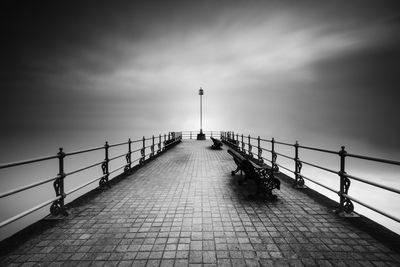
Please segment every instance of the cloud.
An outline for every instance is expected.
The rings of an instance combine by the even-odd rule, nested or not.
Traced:
[[[345,54],[340,57],[326,59],[316,63],[314,67],[318,80],[312,87],[319,88],[320,92],[315,89],[315,95],[310,98],[314,100],[314,106],[316,110],[324,110],[318,116],[325,116],[327,123],[332,125],[324,129],[331,131],[330,135],[338,135],[355,139],[364,139],[368,144],[383,148],[390,148],[396,150],[400,147],[400,143],[397,138],[400,133],[400,128],[397,122],[397,115],[399,111],[397,100],[399,97],[398,88],[400,84],[398,59],[400,54],[398,47],[374,48],[366,49]],[[324,118],[318,117],[314,121],[323,121]]]
[[[2,119],[6,127],[5,135],[26,130],[71,129],[90,131],[124,127],[132,121],[132,128],[156,122],[157,127],[197,128],[198,106],[197,88],[201,86],[205,89],[205,127],[234,127],[265,129],[267,123],[269,132],[279,128],[279,134],[288,134],[288,138],[296,138],[292,127],[307,132],[338,135],[353,138],[363,136],[369,143],[378,140],[392,140],[378,146],[390,146],[397,130],[393,123],[383,123],[393,119],[397,111],[393,104],[398,79],[396,17],[390,4],[354,2],[350,3],[316,3],[307,1],[302,3],[270,2],[245,3],[237,2],[213,2],[189,3],[175,1],[161,4],[126,2],[111,3],[95,2],[39,5],[33,2],[23,7],[5,9],[10,15],[3,18],[9,43],[4,44],[0,52],[5,59],[0,64],[2,89],[7,94],[2,99]],[[368,129],[371,119],[377,126],[372,130]],[[328,120],[333,127],[326,127]]]

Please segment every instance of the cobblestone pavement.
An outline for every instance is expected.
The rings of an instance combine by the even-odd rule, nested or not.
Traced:
[[[334,214],[326,207],[320,205],[303,193],[283,183],[281,190],[277,191],[278,201],[273,203],[260,199],[246,198],[246,191],[229,172],[236,167],[226,150],[211,150],[209,141],[185,141],[170,151],[150,162],[133,174],[100,193],[87,198],[84,202],[70,210],[71,215],[54,226],[44,229],[40,235],[34,235],[15,250],[1,257],[1,266],[29,266],[33,265],[70,266],[292,266],[400,266],[400,256],[372,237]]]

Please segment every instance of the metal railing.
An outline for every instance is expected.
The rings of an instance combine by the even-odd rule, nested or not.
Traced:
[[[123,169],[120,174],[128,173],[169,148],[184,139],[195,139],[199,131],[184,131],[180,132],[171,132],[167,134],[155,136],[113,144],[106,142],[104,146],[95,147],[66,153],[61,147],[57,154],[38,158],[4,164],[0,164],[0,169],[5,169],[58,159],[58,174],[53,177],[29,184],[4,192],[0,192],[0,199],[8,197],[29,189],[53,182],[55,197],[20,213],[0,223],[1,228],[50,204],[50,213],[54,215],[62,214],[67,215],[65,200],[68,196],[98,181],[100,187],[110,187],[109,179],[111,174],[115,174]],[[283,142],[271,139],[241,135],[233,132],[215,131],[203,131],[207,138],[212,137],[220,138],[226,144],[261,162],[268,162],[276,173],[281,169],[290,172],[294,188],[303,188],[306,180],[337,194],[339,198],[337,212],[353,213],[354,207],[353,202],[357,203],[395,221],[400,222],[400,218],[364,202],[348,193],[352,179],[353,180],[400,195],[399,189],[346,173],[346,158],[353,158],[365,161],[369,161],[392,165],[400,166],[400,161],[383,159],[348,153],[343,145],[339,151],[300,145],[297,141],[293,144]],[[94,151],[104,151],[104,160],[67,172],[64,167],[65,159],[80,154],[90,153]],[[337,170],[331,169],[321,165],[301,159],[300,150],[309,151],[314,151],[339,157],[339,165]],[[64,186],[70,176],[100,166],[102,175],[84,183],[66,192]],[[339,188],[335,189],[319,180],[305,175],[301,172],[304,165],[326,172],[337,175],[339,179]],[[125,157],[126,163],[110,171],[110,162]],[[113,148],[127,146],[127,152],[111,157],[110,152]],[[278,161],[278,157],[284,159],[293,161],[293,169],[289,168]],[[277,145],[293,149],[292,154],[288,155],[276,149]],[[132,155],[140,155],[133,160]],[[265,153],[270,154],[269,158],[265,157]],[[136,148],[132,148],[132,144],[136,144]]]
[[[39,162],[45,162],[51,160],[58,159],[58,175],[46,179],[4,192],[0,193],[0,199],[8,197],[20,192],[52,182],[55,192],[55,197],[16,215],[4,221],[0,222],[0,228],[5,226],[42,208],[50,204],[50,213],[53,215],[68,215],[65,205],[65,200],[69,195],[98,181],[100,187],[110,187],[109,179],[111,174],[114,174],[123,169],[122,174],[131,172],[134,168],[142,165],[147,161],[162,153],[171,147],[179,143],[182,139],[182,134],[179,132],[172,132],[155,137],[154,135],[148,138],[144,137],[133,141],[129,138],[128,142],[123,142],[109,145],[106,141],[104,146],[95,147],[66,153],[61,147],[58,153],[54,155],[3,164],[0,165],[0,169],[7,169],[23,165],[27,165]],[[66,158],[95,151],[100,151],[104,150],[104,160],[69,172],[65,172],[64,164]],[[102,175],[65,192],[64,187],[68,177],[75,174],[98,166],[101,166]],[[126,146],[128,151],[110,158],[110,150],[116,147],[122,146]],[[125,157],[126,163],[110,171],[110,161]],[[137,159],[132,159],[132,154],[138,154],[140,151],[140,155]],[[132,144],[136,144],[139,148],[132,150]]]
[[[200,132],[198,131],[181,131],[183,140],[184,139],[196,139],[197,135]],[[206,139],[212,137],[222,138],[222,135],[223,131],[204,131],[201,133],[205,134],[206,138]]]
[[[290,173],[293,177],[293,187],[298,188],[305,188],[305,179],[324,188],[338,195],[339,197],[337,212],[353,213],[354,209],[353,201],[386,217],[398,222],[400,222],[400,218],[392,214],[390,214],[378,208],[368,204],[352,196],[348,193],[352,179],[362,183],[394,193],[400,194],[400,190],[390,186],[367,180],[367,179],[348,174],[346,171],[346,158],[353,158],[368,161],[376,162],[391,165],[400,166],[400,162],[398,161],[384,159],[348,153],[343,145],[339,151],[300,145],[297,141],[293,144],[278,141],[273,138],[269,140],[258,137],[246,136],[229,131],[230,132],[221,132],[221,138],[224,143],[244,153],[250,157],[255,158],[259,161],[264,162],[264,160],[271,164],[272,168],[277,172],[280,168]],[[339,163],[338,170],[334,170],[317,164],[300,159],[300,150],[317,151],[325,154],[336,155]],[[315,179],[305,176],[302,172],[303,165],[307,165],[314,168],[337,175],[339,179],[339,190],[335,189]],[[293,170],[277,162],[278,156],[293,161]],[[293,149],[293,155],[288,155],[277,151],[276,144]],[[268,152],[271,158],[266,158],[262,152]],[[254,155],[252,150],[255,145],[258,154]],[[262,146],[262,144],[268,144],[268,148]]]

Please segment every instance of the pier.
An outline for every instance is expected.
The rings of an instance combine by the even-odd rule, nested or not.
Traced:
[[[400,266],[400,240],[398,235],[364,217],[341,216],[335,211],[341,203],[346,208],[350,197],[343,191],[337,203],[310,189],[298,189],[305,184],[300,175],[301,167],[296,167],[294,180],[278,171],[274,174],[282,181],[280,190],[274,190],[278,200],[273,201],[251,196],[251,188],[239,184],[240,174],[232,176],[230,172],[237,167],[227,151],[227,143],[239,139],[226,133],[215,136],[224,140],[225,144],[221,150],[211,149],[212,141],[195,141],[195,135],[187,132],[186,139],[174,134],[171,138],[153,137],[143,141],[143,148],[136,168],[131,156],[134,150],[129,139],[129,153],[124,172],[113,179],[108,179],[113,170],[108,170],[108,146],[105,146],[107,165],[102,165],[103,175],[100,179],[100,187],[67,204],[61,202],[69,192],[58,191],[52,210],[59,218],[42,220],[19,233],[1,242],[0,266],[226,266]],[[243,135],[236,145],[251,153],[252,146],[246,148]],[[58,179],[69,175],[61,170]],[[161,152],[170,144],[175,144],[165,153]],[[271,160],[273,168],[276,163],[276,154]],[[347,176],[339,171],[339,176]]]

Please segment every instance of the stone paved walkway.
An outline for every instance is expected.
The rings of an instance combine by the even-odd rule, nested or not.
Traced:
[[[100,193],[89,196],[78,205],[70,209],[71,215],[52,226],[42,230],[39,235],[33,235],[16,249],[1,257],[1,266],[33,265],[72,266],[294,266],[400,266],[400,256],[372,237],[334,214],[326,207],[319,204],[300,191],[295,190],[283,182],[281,190],[277,191],[278,201],[273,203],[247,198],[245,189],[237,184],[236,178],[230,176],[230,171],[235,169],[235,164],[226,150],[217,151],[209,149],[211,142],[185,141],[170,151],[150,162],[133,174]]]

